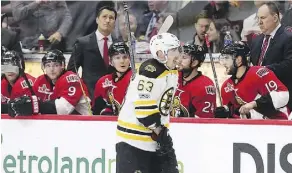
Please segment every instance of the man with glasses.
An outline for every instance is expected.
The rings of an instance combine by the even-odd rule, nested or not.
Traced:
[[[217,107],[214,113],[216,118],[240,118],[263,119],[287,119],[290,112],[286,105],[287,105],[289,98],[289,92],[285,86],[275,75],[272,71],[267,68],[258,66],[248,66],[248,57],[250,50],[248,46],[242,42],[236,42],[227,46],[221,51],[220,62],[226,69],[226,73],[232,76],[224,82],[221,89],[222,100],[224,106],[220,107]]]

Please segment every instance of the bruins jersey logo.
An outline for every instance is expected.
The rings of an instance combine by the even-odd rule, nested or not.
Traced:
[[[175,96],[174,98],[172,107],[171,112],[171,116],[176,117],[189,117],[189,113],[187,109],[181,104],[181,101],[179,96]]]
[[[146,66],[145,69],[147,71],[151,72],[155,72],[156,70],[156,68],[152,65],[150,64]]]
[[[172,87],[170,88],[163,93],[159,104],[159,110],[163,116],[168,116],[172,106],[173,94],[174,96],[175,89]]]

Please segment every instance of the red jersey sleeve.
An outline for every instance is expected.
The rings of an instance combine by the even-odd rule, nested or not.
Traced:
[[[289,95],[287,87],[280,81],[272,71],[267,68],[263,67],[256,67],[254,71],[254,82],[259,94],[262,96],[256,100],[259,107],[263,107],[263,105],[266,109],[267,107],[271,106],[277,109],[283,107],[287,104],[289,99]]]

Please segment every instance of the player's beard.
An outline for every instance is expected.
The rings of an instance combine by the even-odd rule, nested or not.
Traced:
[[[183,68],[182,71],[184,77],[188,77],[191,73],[191,72],[194,70],[190,67],[186,68]]]
[[[229,69],[227,72],[228,75],[236,75],[237,71],[238,68],[233,64]]]

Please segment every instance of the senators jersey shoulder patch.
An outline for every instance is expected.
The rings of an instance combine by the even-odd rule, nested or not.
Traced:
[[[256,74],[261,78],[268,74],[269,72],[270,71],[266,68],[261,68],[257,70]]]
[[[71,74],[67,76],[66,75],[66,79],[68,83],[73,82],[78,82],[79,80],[78,76],[75,74]]]
[[[23,89],[28,88],[29,88],[27,83],[26,80],[24,80],[20,83],[21,85],[21,86]],[[33,81],[30,79],[28,79],[28,81],[30,84],[30,86],[33,86]]]
[[[206,86],[205,89],[207,94],[214,95],[216,94],[216,90],[214,86],[210,85],[208,86]]]
[[[157,60],[152,58],[152,59],[147,60],[143,62],[139,68],[139,75],[140,75],[150,78],[156,78],[160,75],[166,70],[168,69],[161,63],[157,61],[159,60]]]

